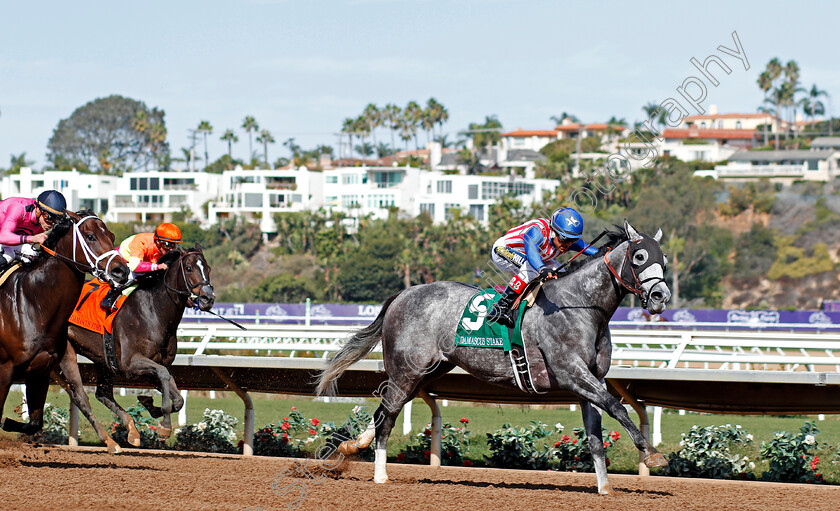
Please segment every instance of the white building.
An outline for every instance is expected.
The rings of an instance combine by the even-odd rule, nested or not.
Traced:
[[[726,165],[719,165],[714,168],[718,179],[738,180],[742,181],[760,178],[768,178],[773,182],[778,182],[788,185],[798,180],[821,181],[828,181],[840,175],[840,152],[832,150],[789,150],[785,151],[743,151],[733,154]]]
[[[515,176],[480,176],[447,174],[435,171],[424,171],[420,177],[421,184],[419,189],[415,191],[414,208],[406,211],[413,216],[426,212],[436,223],[444,222],[452,217],[457,209],[462,214],[468,214],[483,224],[487,224],[490,207],[503,195],[510,195],[527,206],[542,200],[544,192],[553,192],[559,184],[556,180],[522,178]]]
[[[305,166],[298,169],[284,169],[268,170],[262,169],[248,170],[238,169],[222,172],[218,197],[208,205],[208,224],[215,224],[218,220],[237,216],[253,221],[260,219],[261,230],[265,233],[276,232],[274,214],[318,209],[323,203],[322,185],[324,173],[308,171]]]
[[[408,167],[351,167],[324,171],[324,206],[328,211],[341,212],[349,216],[349,225],[355,225],[356,220],[367,215],[382,219],[387,218],[393,207],[412,217],[426,212],[437,224],[453,217],[455,210],[471,215],[481,222],[486,224],[490,207],[500,196],[508,194],[528,205],[541,200],[544,192],[556,190],[557,181],[551,180],[521,178],[516,176],[483,176],[451,174]]]
[[[46,171],[42,173],[35,173],[28,167],[23,167],[18,174],[9,174],[0,179],[0,192],[2,198],[15,197],[35,198],[43,191],[53,189],[62,193],[66,197],[68,209],[75,211],[83,209],[90,209],[101,216],[109,211],[109,193],[116,189],[119,178],[115,176],[83,173],[76,171]]]
[[[110,209],[105,221],[152,223],[172,221],[174,214],[185,212],[188,219],[204,219],[204,204],[217,198],[219,194],[221,175],[201,172],[149,171],[129,172],[118,179],[116,189],[109,192]]]
[[[348,224],[355,225],[357,219],[370,214],[375,218],[383,219],[388,217],[390,208],[395,208],[409,212],[415,210],[416,195],[420,187],[420,174],[427,171],[411,167],[344,167],[323,171],[323,207],[331,212],[342,212],[350,218]]]

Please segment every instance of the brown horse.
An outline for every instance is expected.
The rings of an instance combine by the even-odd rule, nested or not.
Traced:
[[[157,261],[168,265],[166,272],[156,272],[138,282],[138,288],[131,293],[114,318],[113,333],[116,346],[117,374],[128,379],[149,381],[163,394],[161,407],[153,407],[151,396],[140,400],[153,416],[163,418],[157,432],[164,439],[171,434],[171,413],[179,411],[183,405],[183,400],[169,372],[177,351],[177,330],[186,306],[196,305],[202,310],[210,310],[216,298],[210,280],[210,267],[204,257],[199,245],[193,249],[188,251],[174,250]],[[75,354],[81,354],[93,361],[97,377],[96,397],[119,417],[122,424],[128,428],[128,441],[135,446],[140,446],[140,436],[131,417],[113,398],[114,373],[108,368],[101,334],[70,324],[69,329],[69,344],[59,367],[59,379],[75,403],[93,426],[102,442],[106,444],[111,453],[119,452],[119,447],[92,413],[88,398],[84,390]]]
[[[130,271],[114,248],[114,236],[100,219],[89,210],[76,213],[70,212],[52,228],[42,248],[47,253],[32,264],[16,270],[0,288],[0,412],[5,403],[11,383],[21,378],[25,381],[29,420],[26,424],[5,417],[0,421],[3,430],[31,434],[41,429],[45,402],[50,380],[50,374],[64,355],[67,339],[67,322],[77,301],[87,272],[118,284],[125,283]]]

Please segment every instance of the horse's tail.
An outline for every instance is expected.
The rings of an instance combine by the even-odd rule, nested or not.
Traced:
[[[317,396],[335,395],[338,378],[353,364],[368,354],[381,340],[385,314],[391,303],[399,296],[399,292],[389,298],[383,303],[381,311],[375,320],[368,326],[358,331],[350,338],[344,344],[334,357],[330,359],[327,366],[318,377],[316,391]]]

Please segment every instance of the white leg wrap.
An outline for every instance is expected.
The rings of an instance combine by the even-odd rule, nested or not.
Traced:
[[[595,471],[596,473],[598,490],[600,494],[612,494],[613,492],[609,482],[606,468],[605,463],[600,463],[596,461],[594,464]]]
[[[375,451],[375,464],[374,483],[384,483],[388,481],[386,470],[386,449],[377,448]]]
[[[365,449],[369,447],[375,437],[375,423],[372,418],[366,429],[359,436],[357,440],[358,445],[360,449]]]

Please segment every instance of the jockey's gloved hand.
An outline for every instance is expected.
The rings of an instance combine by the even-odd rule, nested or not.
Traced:
[[[36,258],[38,254],[32,246],[32,245],[27,243],[27,244],[22,245],[20,250],[21,258],[24,262],[30,262]]]
[[[554,272],[550,267],[546,266],[545,266],[539,271],[539,275],[542,280],[546,280],[550,279],[555,278]]]

